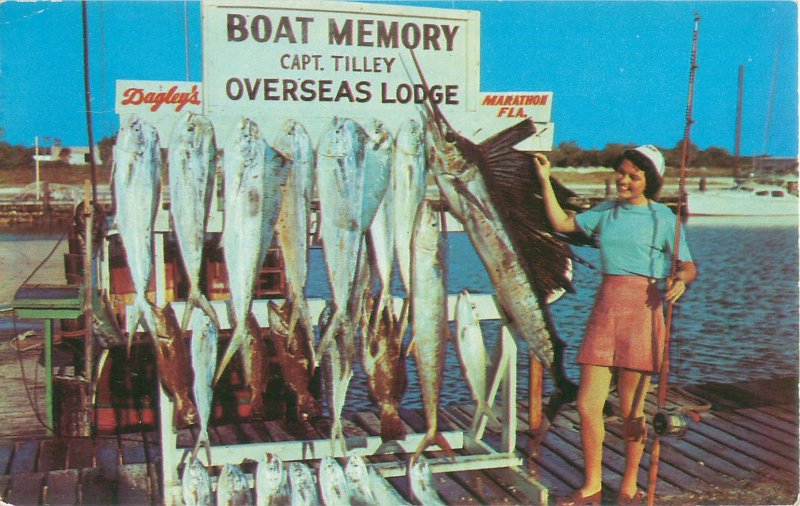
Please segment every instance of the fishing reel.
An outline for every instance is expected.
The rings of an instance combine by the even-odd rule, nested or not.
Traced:
[[[687,432],[688,426],[688,417],[683,413],[676,411],[661,410],[654,415],[652,423],[654,432],[660,436],[681,437]]]

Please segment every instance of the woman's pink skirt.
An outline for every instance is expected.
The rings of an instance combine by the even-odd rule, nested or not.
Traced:
[[[660,291],[655,280],[641,276],[604,275],[603,280],[587,324],[585,335],[576,361],[581,364],[618,367],[648,372],[657,372],[660,365],[666,332]]]

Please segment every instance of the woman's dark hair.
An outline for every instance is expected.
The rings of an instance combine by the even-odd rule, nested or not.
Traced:
[[[633,149],[627,149],[620,157],[615,165],[615,169],[619,168],[623,160],[628,160],[645,173],[646,183],[644,192],[644,196],[650,199],[655,200],[663,184],[663,180],[657,171],[652,161],[643,154]]]

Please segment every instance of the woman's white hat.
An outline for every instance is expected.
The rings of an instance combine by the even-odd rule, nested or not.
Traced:
[[[659,176],[659,177],[663,177],[665,166],[664,156],[654,145],[641,145],[633,149],[646,157],[652,164]]]

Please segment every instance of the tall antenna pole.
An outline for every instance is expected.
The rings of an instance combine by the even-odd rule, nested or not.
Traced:
[[[735,156],[734,167],[734,177],[738,178],[740,175],[740,156],[742,117],[743,95],[744,73],[744,65],[740,64],[738,74],[738,87],[737,106],[736,121],[734,155]]]
[[[679,201],[677,209],[674,243],[670,276],[674,276],[677,269],[678,259],[680,248],[680,235],[682,214],[684,206],[685,186],[688,146],[689,148],[691,124],[694,122],[692,116],[695,74],[698,67],[696,62],[700,15],[695,12],[693,37],[685,127],[682,150],[679,189]],[[657,408],[661,411],[666,402],[668,386],[669,363],[670,357],[669,348],[673,309],[673,303],[669,302],[667,307],[665,324],[666,328],[663,356],[659,373]],[[660,436],[657,432],[654,436],[648,478],[648,506],[653,506],[657,482],[660,453]]]
[[[89,60],[88,25],[88,11],[87,0],[82,0],[83,47],[84,73],[85,102],[87,122],[87,132],[88,138],[91,173],[92,199],[93,203],[97,204],[97,191],[96,170],[94,146],[92,120],[91,96],[90,87]]]
[[[780,54],[780,43],[776,49],[776,53],[771,82],[765,129],[764,143],[758,169],[761,170],[763,165],[763,160],[766,158],[770,134],[771,120],[776,85],[776,81]]]

